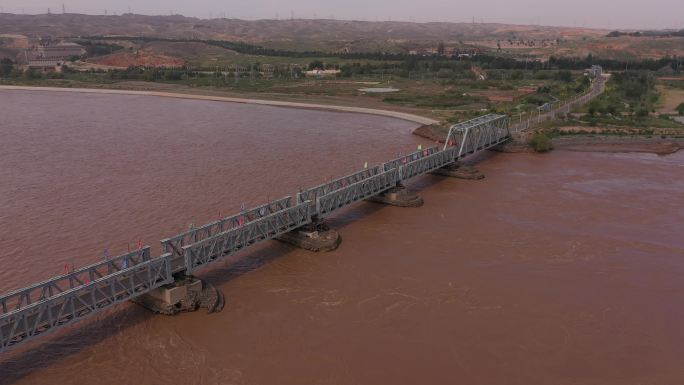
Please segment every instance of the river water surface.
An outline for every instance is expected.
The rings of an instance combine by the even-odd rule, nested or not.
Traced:
[[[427,202],[421,209],[404,209],[361,202],[331,220],[344,239],[339,250],[317,255],[272,241],[210,269],[200,275],[225,292],[226,308],[219,314],[192,313],[173,317],[155,316],[131,303],[0,358],[0,384],[525,384],[671,384],[684,382],[684,235],[684,152],[672,155],[579,153],[558,151],[547,155],[490,153],[479,158],[477,167],[488,177],[480,182],[425,176],[411,182]],[[0,291],[4,292],[61,273],[65,263],[86,264],[101,258],[106,248],[112,256],[141,241],[156,246],[161,238],[249,206],[294,193],[300,189],[390,158],[427,142],[409,135],[414,123],[363,115],[136,96],[0,91]]]

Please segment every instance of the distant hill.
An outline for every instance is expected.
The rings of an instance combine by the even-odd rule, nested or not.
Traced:
[[[282,45],[286,47],[293,46],[319,50],[324,47],[335,49],[351,48],[378,50],[385,45],[389,47],[404,43],[435,44],[439,41],[468,43],[476,41],[513,39],[578,39],[604,36],[610,31],[573,28],[507,25],[500,24],[380,22],[299,19],[291,20],[264,20],[250,21],[231,19],[213,19],[207,20],[181,16],[151,16],[128,14],[117,16],[99,16],[76,14],[29,15],[0,14],[0,34],[20,34],[32,37],[47,35],[63,37],[105,35],[145,36],[152,37],[229,40],[263,44],[269,46]]]
[[[647,58],[656,59],[665,56],[684,56],[684,37],[632,32],[626,35],[600,29],[472,23],[417,23],[392,21],[378,22],[311,19],[275,20],[203,19],[180,16],[151,16],[128,14],[117,16],[102,16],[75,14],[29,15],[0,14],[0,56],[13,58],[20,54],[21,48],[43,36],[70,38],[78,37],[117,36],[189,40],[214,40],[246,43],[286,51],[333,52],[366,52],[409,53],[413,51],[425,53],[435,52],[441,41],[448,47],[468,48],[477,47],[488,51],[528,58],[569,57],[584,57],[590,54],[607,59],[633,60]],[[153,44],[151,39],[135,43],[130,49],[145,49],[149,54],[174,57],[187,61],[208,64],[212,57],[231,61],[229,47],[220,48],[203,44]]]

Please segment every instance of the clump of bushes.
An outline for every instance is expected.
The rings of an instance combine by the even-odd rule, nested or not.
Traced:
[[[543,133],[535,133],[530,140],[529,143],[536,152],[543,153],[551,151],[553,148],[551,137],[547,134]]]

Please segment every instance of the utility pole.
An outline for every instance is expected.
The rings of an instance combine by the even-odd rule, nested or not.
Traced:
[[[65,14],[66,12],[65,8],[65,4],[63,2],[62,5],[62,14]]]

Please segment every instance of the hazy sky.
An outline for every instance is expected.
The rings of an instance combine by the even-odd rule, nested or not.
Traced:
[[[148,14],[167,14],[171,12],[204,18],[223,16],[246,19],[271,18],[290,18],[292,14],[297,18],[326,18],[368,20],[396,20],[421,22],[432,21],[471,22],[474,16],[475,21],[528,24],[599,27],[606,28],[684,28],[684,0],[508,0],[479,0],[475,1],[447,0],[339,0],[335,1],[313,0],[289,0],[285,1],[259,0],[223,1],[217,0],[0,0],[0,6],[4,12],[21,13],[46,13],[49,7],[53,13],[61,12],[63,3],[67,12],[104,14],[106,8],[109,14],[127,12],[129,8],[135,13]]]

